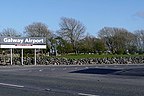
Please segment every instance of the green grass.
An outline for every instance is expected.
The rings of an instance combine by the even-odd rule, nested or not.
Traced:
[[[66,55],[58,56],[59,58],[63,58],[76,59],[89,58],[106,58],[119,57],[133,57],[140,56],[144,56],[144,55],[109,55],[111,54],[105,55],[107,54],[103,55],[105,54],[100,55],[96,54],[70,54]]]

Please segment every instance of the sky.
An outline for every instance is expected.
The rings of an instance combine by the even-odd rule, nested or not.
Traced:
[[[19,32],[24,32],[24,28],[34,22],[40,22],[46,24],[50,30],[54,32],[58,30],[59,30],[59,28],[60,18],[64,17],[76,19],[77,20],[84,24],[86,28],[86,33],[96,36],[98,33],[98,31],[105,27],[111,27],[124,28],[131,32],[138,30],[144,29],[144,0],[0,0],[0,32],[5,28],[12,28],[18,31]]]

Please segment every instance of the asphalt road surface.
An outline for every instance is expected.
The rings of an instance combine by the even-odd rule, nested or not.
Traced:
[[[144,96],[144,65],[94,65],[90,66],[5,66],[7,67],[1,66],[0,69],[0,96]]]

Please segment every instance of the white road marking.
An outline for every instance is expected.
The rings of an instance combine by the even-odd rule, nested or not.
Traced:
[[[13,87],[23,88],[24,86],[12,84],[4,83],[0,83],[0,85]]]
[[[101,96],[99,95],[95,95],[91,94],[79,93],[77,94],[80,96]]]
[[[40,72],[44,70],[40,69],[39,72],[40,70]]]
[[[87,69],[90,67],[85,67]]]
[[[68,68],[63,68],[63,70],[66,70]]]

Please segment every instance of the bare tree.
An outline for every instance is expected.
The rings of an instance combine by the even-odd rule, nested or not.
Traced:
[[[64,17],[62,18],[61,19],[60,26],[60,30],[58,32],[59,35],[63,38],[68,41],[72,44],[74,50],[76,51],[77,42],[83,37],[86,30],[85,26],[79,21],[76,20],[72,18],[68,18]]]
[[[49,51],[50,47],[48,46],[49,44],[49,39],[50,39],[52,34],[50,30],[48,28],[46,24],[39,22],[35,22],[25,27],[25,29],[24,33],[26,36],[33,37],[46,37],[46,41],[47,49],[46,51]],[[41,51],[44,52],[44,51],[45,50]]]
[[[0,34],[2,36],[13,36],[18,37],[22,35],[15,30],[16,29],[10,28],[6,28],[5,30],[4,28]]]
[[[103,28],[99,31],[98,35],[105,43],[107,49],[112,52],[114,51],[114,42],[113,37],[115,36],[115,32],[113,28],[109,27],[105,27]]]
[[[135,34],[137,38],[136,40],[136,44],[139,50],[140,50],[144,51],[144,30],[137,30],[136,32],[135,30]]]
[[[121,28],[120,28],[104,27],[103,29],[99,31],[99,37],[105,41],[105,44],[108,49],[109,50],[114,53],[119,51],[119,52],[121,51],[122,53],[130,48],[130,46],[134,46],[135,36],[135,35],[125,29]]]
[[[25,27],[25,32],[27,36],[36,37],[49,37],[50,33],[51,33],[49,29],[48,31],[48,28],[46,24],[39,22],[35,22],[37,23],[34,23]]]

